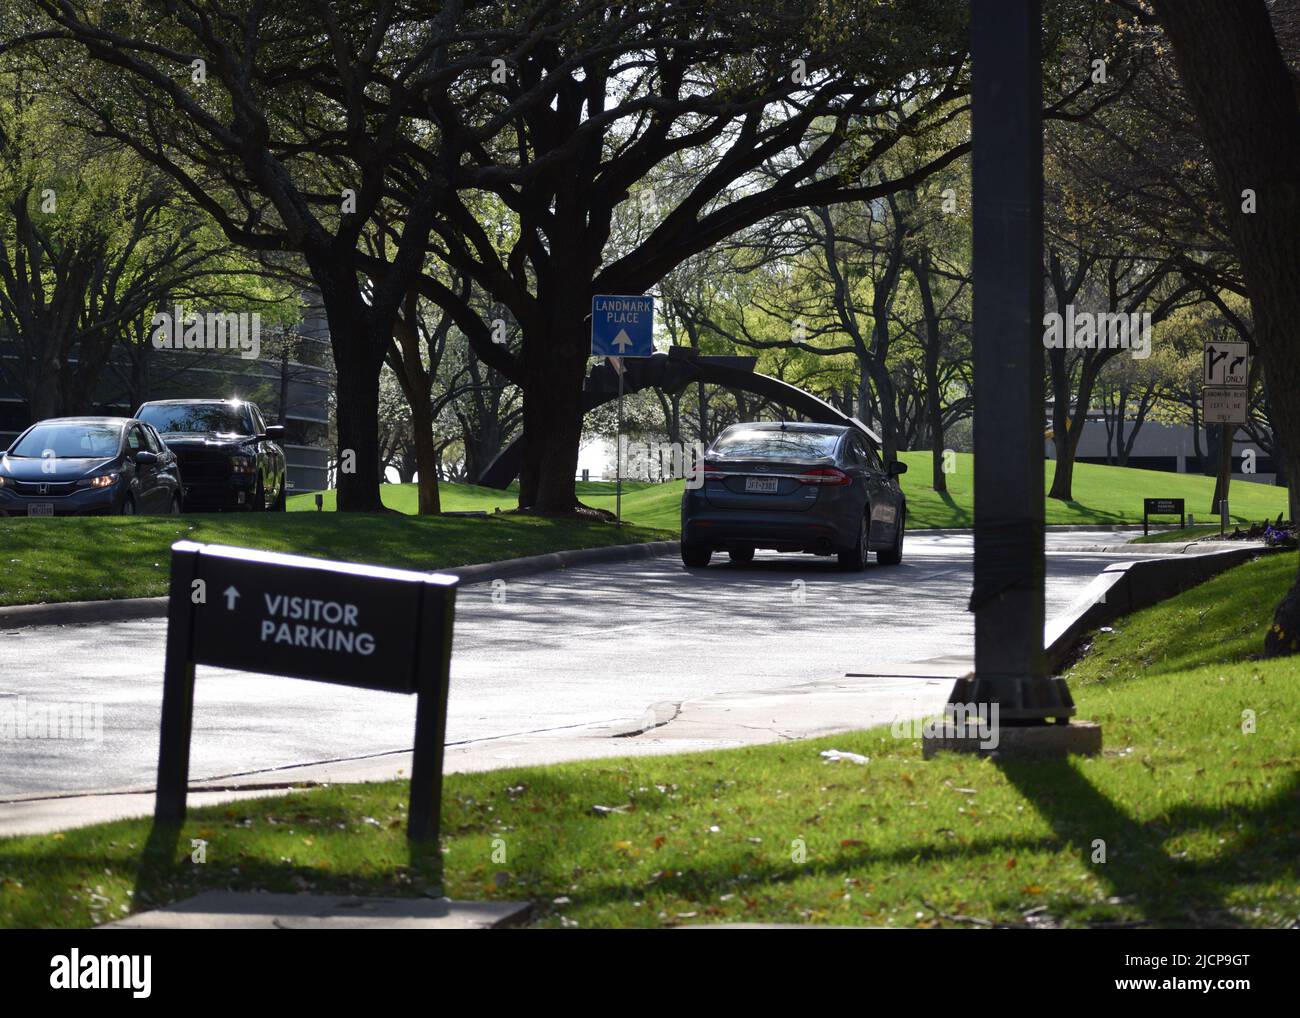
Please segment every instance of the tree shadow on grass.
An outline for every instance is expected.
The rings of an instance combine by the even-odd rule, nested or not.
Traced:
[[[1253,804],[1177,804],[1146,821],[1137,820],[1098,790],[1074,762],[1064,761],[1002,761],[998,769],[1051,828],[1051,832],[899,845],[884,851],[846,841],[839,851],[815,855],[801,865],[741,842],[714,853],[703,864],[673,854],[653,883],[657,892],[704,904],[734,891],[755,894],[814,876],[837,881],[866,872],[911,871],[913,884],[927,878],[920,868],[964,867],[1001,870],[1007,856],[1069,852],[1144,926],[1217,927],[1248,925],[1240,902],[1230,900],[1236,889],[1248,885],[1295,886],[1300,855],[1300,775],[1293,774],[1268,798]],[[137,865],[134,910],[155,908],[212,888],[398,897],[437,893],[441,886],[442,853],[431,843],[406,844],[406,865],[376,866],[373,871],[339,870],[242,853],[234,860],[210,860],[211,867],[192,865],[183,836],[223,822],[208,808],[196,810],[188,828],[153,824]],[[646,872],[609,867],[590,872],[580,887],[571,886],[586,832],[571,830],[583,824],[616,838],[628,833],[617,820],[586,815],[595,794],[607,800],[612,790],[601,775],[526,771],[502,776],[527,781],[531,801],[559,804],[537,815],[540,828],[512,867],[517,884],[535,898],[567,893],[575,910],[642,900],[649,890]],[[43,893],[64,894],[78,890],[67,882],[78,873],[121,869],[124,859],[91,845],[84,851],[63,842],[46,852],[13,855],[0,850],[0,865]],[[1092,891],[1071,900],[1070,890],[1050,887],[1043,900],[1053,911],[1050,921],[1087,925],[1112,915]],[[450,796],[444,798],[443,832],[449,839],[482,836],[497,829],[482,815]],[[321,832],[341,822],[356,827],[355,810],[343,802],[312,807]],[[673,815],[681,802],[637,798],[637,813]],[[940,878],[917,891],[941,908],[953,900],[948,887]],[[294,805],[267,800],[239,812],[273,812],[293,820]],[[1176,851],[1175,838],[1200,834],[1197,859]],[[1020,910],[1017,888],[1008,884],[1002,914]],[[1106,863],[1093,862],[1097,839],[1105,843]],[[396,859],[404,854],[390,843],[385,850]],[[1208,859],[1207,839],[1219,843]],[[903,904],[919,907],[927,903],[920,898]]]
[[[301,891],[304,880],[316,886],[311,889],[329,893],[393,896],[441,893],[444,861],[439,840],[405,841],[406,864],[401,880],[395,870],[378,879],[350,872],[336,875],[308,864],[260,860],[241,853],[237,872],[223,868],[219,886],[231,889]],[[137,911],[170,904],[211,887],[212,883],[188,855],[189,845],[181,846],[182,825],[153,822],[139,858],[133,897]],[[325,808],[315,805],[311,814],[315,829],[327,836],[332,827],[357,823],[357,818],[349,808],[341,804]],[[229,811],[227,806],[210,806],[194,811],[189,818],[190,833],[196,833],[204,823],[217,823],[210,814],[216,809]],[[268,811],[289,817],[295,814],[293,799],[285,800],[265,800],[258,804]]]
[[[741,847],[704,867],[672,862],[673,871],[655,882],[656,890],[692,901],[716,900],[720,893],[761,889],[815,876],[843,879],[867,868],[904,869],[925,865],[967,862],[974,867],[1033,852],[1076,852],[1081,866],[1107,885],[1113,899],[1142,916],[1133,925],[1183,928],[1248,926],[1229,896],[1240,885],[1295,882],[1300,851],[1300,775],[1295,775],[1273,796],[1256,806],[1184,805],[1141,823],[1103,795],[1071,761],[1002,761],[1000,771],[1052,828],[1053,836],[975,838],[965,844],[916,844],[879,852],[865,845],[801,864],[759,860]],[[592,875],[598,885],[565,890],[576,908],[616,904],[643,898],[647,891],[644,879],[623,881],[607,872]],[[1209,859],[1181,858],[1165,845],[1182,835],[1215,833],[1232,844]],[[1059,914],[1044,919],[1089,925],[1103,902],[1055,900]],[[543,856],[539,870],[561,872],[565,867]],[[1098,840],[1105,845],[1105,862],[1094,861]],[[942,902],[945,887],[938,883],[930,893]],[[738,887],[735,875],[744,872],[745,883]]]
[[[1285,788],[1257,807],[1231,805],[1216,807],[1182,805],[1151,821],[1137,822],[1092,785],[1076,764],[1068,760],[1034,761],[1000,761],[999,770],[1052,827],[1060,843],[1077,849],[1081,863],[1109,885],[1116,896],[1132,900],[1153,925],[1220,926],[1243,925],[1226,901],[1226,893],[1239,884],[1275,881],[1296,873],[1295,860],[1300,841],[1296,833],[1300,816],[1300,775],[1292,775]],[[1180,859],[1164,847],[1167,841],[1182,835],[1218,830],[1235,834],[1236,847],[1207,860]],[[1104,849],[1105,863],[1093,861],[1098,849]],[[1281,850],[1280,839],[1288,839],[1293,847],[1288,851]]]

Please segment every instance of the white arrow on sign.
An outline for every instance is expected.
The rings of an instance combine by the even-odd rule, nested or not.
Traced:
[[[620,355],[625,353],[626,347],[634,344],[633,340],[630,338],[624,329],[620,329],[612,341],[612,344],[618,348]]]
[[[226,598],[228,610],[234,610],[236,602],[240,595],[239,591],[232,585],[223,592]]]

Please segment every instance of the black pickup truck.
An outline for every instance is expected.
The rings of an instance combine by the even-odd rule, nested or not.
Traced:
[[[257,405],[240,400],[200,399],[146,401],[134,415],[152,426],[179,461],[185,511],[231,509],[253,511],[284,510],[286,495],[286,462],[284,452],[276,440],[283,436],[283,425],[266,425]]]

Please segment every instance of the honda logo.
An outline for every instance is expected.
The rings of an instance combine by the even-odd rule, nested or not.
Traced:
[[[49,490],[49,485],[46,483],[40,483],[39,486],[38,493],[41,495],[47,495]]]

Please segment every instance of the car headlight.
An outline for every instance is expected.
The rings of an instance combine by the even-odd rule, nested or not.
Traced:
[[[0,474],[0,489],[11,483],[7,478]]]
[[[110,487],[118,480],[118,473],[114,472],[87,478],[82,478],[78,483],[78,487],[86,487],[94,489],[100,489]]]
[[[231,456],[231,469],[236,473],[253,474],[256,469],[256,462],[253,458],[241,456]]]

